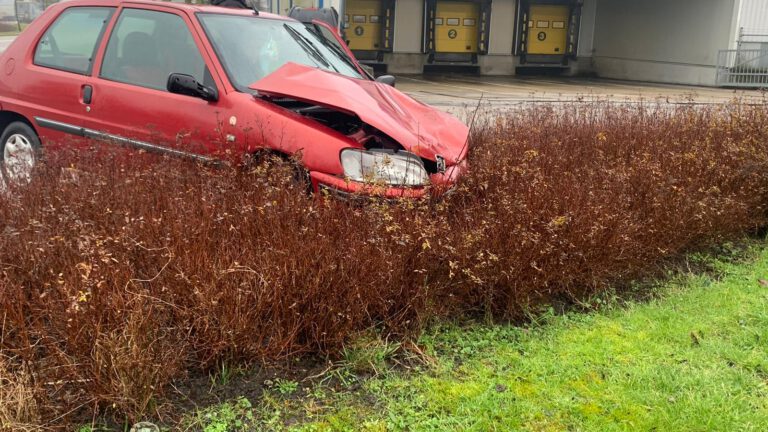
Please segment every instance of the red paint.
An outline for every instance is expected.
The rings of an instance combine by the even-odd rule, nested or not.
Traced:
[[[414,100],[393,87],[370,80],[359,80],[293,63],[288,63],[274,73],[249,86],[263,94],[285,96],[334,108],[356,114],[363,121],[388,135],[408,150],[432,160],[437,155],[444,157],[449,165],[454,165],[466,156],[466,140],[469,129],[454,117]]]
[[[289,155],[300,153],[304,167],[310,172],[315,188],[322,184],[344,191],[372,193],[365,185],[345,181],[339,153],[346,148],[363,146],[353,137],[346,136],[315,121],[263,99],[236,91],[228,79],[194,13],[204,11],[238,15],[253,15],[252,11],[149,1],[75,0],[52,5],[19,36],[0,57],[0,65],[16,64],[0,82],[0,106],[2,110],[18,113],[33,124],[47,150],[54,148],[53,143],[72,142],[74,136],[36,125],[35,116],[42,118],[198,154],[236,159],[264,147]],[[466,147],[468,128],[455,118],[414,100],[392,87],[367,79],[355,79],[289,62],[276,72],[250,86],[265,95],[279,95],[355,114],[364,122],[389,136],[404,148],[433,162],[438,154],[446,160],[447,172],[430,175],[433,183],[447,185],[453,184],[465,169]],[[99,74],[109,36],[123,7],[155,10],[176,14],[185,21],[212,75],[219,94],[216,102],[100,79]],[[79,6],[116,7],[95,55],[91,74],[83,75],[33,65],[34,49],[46,30],[65,9]],[[418,196],[424,194],[423,189],[388,188],[384,196]],[[83,100],[84,85],[93,87],[93,101],[87,106]],[[283,17],[262,13],[256,19],[289,20]],[[236,118],[236,125],[229,124],[232,117]]]

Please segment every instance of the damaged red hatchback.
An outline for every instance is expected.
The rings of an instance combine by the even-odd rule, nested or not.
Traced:
[[[314,190],[325,189],[342,194],[360,192],[390,197],[424,195],[428,185],[452,185],[466,168],[468,127],[455,118],[419,102],[367,74],[332,28],[320,22],[305,24],[279,16],[251,11],[150,1],[78,0],[53,5],[27,28],[0,57],[3,76],[0,82],[0,155],[6,176],[27,176],[40,151],[49,151],[65,143],[92,140],[207,161],[225,157],[240,157],[266,151],[299,158]]]

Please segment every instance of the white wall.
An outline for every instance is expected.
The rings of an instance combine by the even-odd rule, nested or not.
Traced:
[[[318,0],[271,0],[271,7],[270,12],[283,15],[286,15],[292,6],[307,7],[316,7],[320,4]],[[326,7],[334,6],[339,11],[338,0],[325,0],[323,6]],[[257,1],[265,1],[263,0],[254,0]]]
[[[488,50],[490,55],[505,55],[509,56],[512,52],[515,26],[516,0],[493,0],[491,5],[490,33]]]
[[[581,19],[579,31],[579,37],[577,53],[577,57],[591,57],[593,49],[594,43],[595,24],[596,16],[597,0],[584,0],[581,12]]]
[[[733,36],[734,42],[739,36],[739,30],[743,28],[743,32],[746,36],[742,39],[747,42],[768,42],[768,0],[741,0],[741,6],[739,10],[738,20],[736,28],[736,35]]]
[[[424,4],[424,0],[397,0],[395,5],[394,36],[393,51],[396,53],[418,53],[422,52]]]
[[[597,0],[594,41],[593,63],[595,71],[600,76],[612,78],[703,85],[714,85],[717,50],[728,48],[732,37],[739,0]]]
[[[768,0],[741,0],[741,5],[738,26],[744,28],[745,32],[750,33],[768,34]]]
[[[488,48],[488,54],[479,56],[478,61],[482,74],[491,75],[512,75],[516,64],[515,59],[512,55],[515,26],[517,0],[493,0],[491,6],[490,29]]]

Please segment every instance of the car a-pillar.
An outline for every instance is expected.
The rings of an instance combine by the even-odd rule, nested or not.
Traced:
[[[392,52],[394,33],[395,0],[346,0],[343,4],[343,37],[357,59],[361,62],[372,67],[377,75],[387,73],[387,65],[384,61],[384,54]]]
[[[428,55],[424,67],[424,73],[445,71],[479,73],[478,56],[487,54],[490,31],[491,0],[425,0],[424,27],[424,52]]]
[[[582,3],[580,0],[520,0],[517,16],[517,23],[516,42],[514,46],[514,54],[519,57],[519,65],[516,73],[525,73],[529,71],[538,73],[548,69],[555,71],[559,69],[566,70],[569,66],[569,62],[576,59]]]

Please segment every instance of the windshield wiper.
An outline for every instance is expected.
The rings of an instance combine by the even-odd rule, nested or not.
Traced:
[[[331,41],[326,38],[319,29],[317,30],[309,30],[319,39],[321,43],[332,51],[343,61],[354,70],[358,71],[357,65],[349,58],[348,54]]]
[[[299,32],[288,24],[282,25],[288,30],[289,34],[293,37],[306,52],[311,55],[316,62],[318,62],[328,69],[332,69],[337,72],[339,71],[329,62],[322,55],[312,43],[312,42]]]

